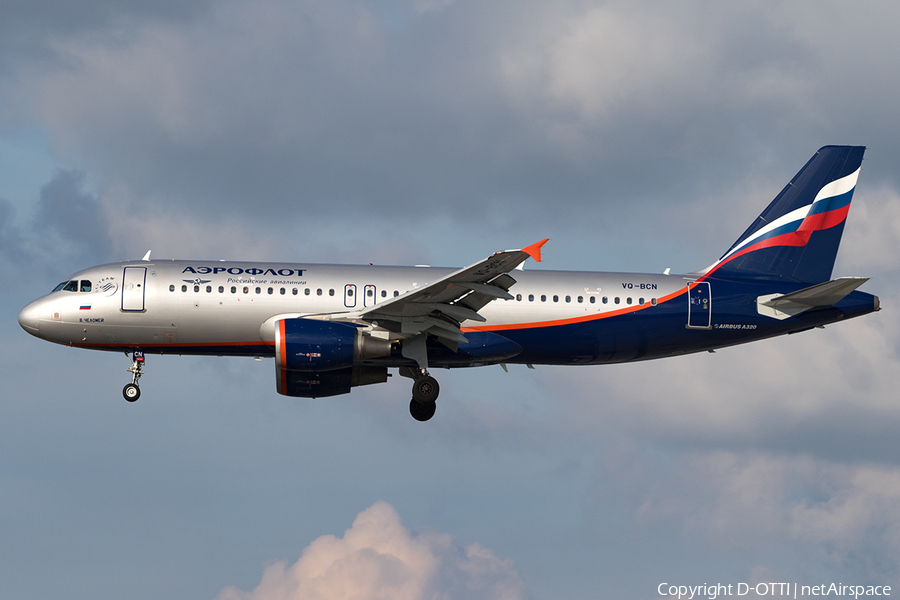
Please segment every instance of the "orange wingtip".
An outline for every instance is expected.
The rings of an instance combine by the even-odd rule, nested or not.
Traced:
[[[540,241],[521,249],[521,251],[526,253],[533,258],[536,262],[541,262],[541,250],[542,246],[548,242],[550,238],[547,238]]]

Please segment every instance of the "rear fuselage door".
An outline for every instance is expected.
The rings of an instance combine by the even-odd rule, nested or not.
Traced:
[[[146,267],[125,267],[123,280],[121,310],[124,311],[144,311]]]
[[[711,329],[711,298],[710,283],[705,281],[703,282],[693,282],[688,285],[688,328]]]

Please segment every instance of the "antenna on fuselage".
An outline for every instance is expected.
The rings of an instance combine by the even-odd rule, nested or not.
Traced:
[[[151,250],[147,250],[149,251],[145,254],[141,260],[144,261],[148,261],[150,260]]]

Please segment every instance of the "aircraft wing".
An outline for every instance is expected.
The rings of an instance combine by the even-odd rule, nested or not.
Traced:
[[[508,289],[517,281],[508,274],[530,257],[541,262],[541,248],[549,239],[545,239],[521,249],[501,251],[479,262],[450,274],[440,279],[368,308],[355,314],[353,318],[372,323],[377,322],[379,326],[400,334],[404,338],[414,337],[421,333],[432,334],[454,351],[457,343],[465,343],[466,339],[461,333],[460,324],[467,320],[482,322],[486,319],[477,312],[496,298],[513,299]]]

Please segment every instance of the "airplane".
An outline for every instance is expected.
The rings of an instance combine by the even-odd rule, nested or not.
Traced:
[[[865,151],[863,146],[826,146],[820,149],[722,256],[704,270],[685,274],[662,274],[523,270],[523,263],[530,258],[540,263],[544,239],[523,248],[498,252],[463,269],[391,266],[150,259],[150,251],[140,260],[101,265],[78,272],[21,311],[18,320],[24,330],[39,338],[67,346],[126,353],[132,380],[122,389],[125,400],[136,402],[146,354],[238,356],[275,358],[276,392],[287,396],[317,398],[349,393],[353,387],[387,382],[390,368],[413,380],[410,414],[420,422],[434,416],[440,386],[428,369],[502,365],[595,365],[647,360],[707,351],[816,328],[880,310],[879,297],[858,290],[867,277],[830,278]]]

